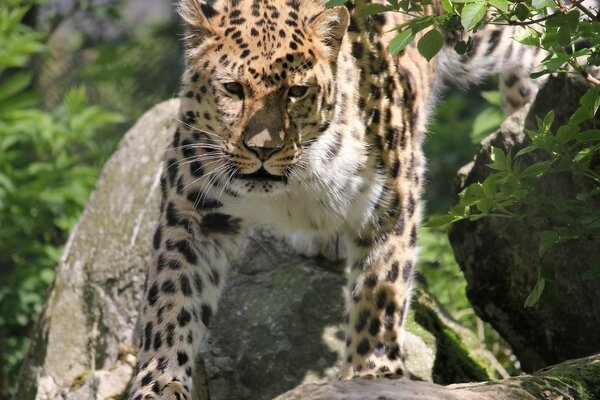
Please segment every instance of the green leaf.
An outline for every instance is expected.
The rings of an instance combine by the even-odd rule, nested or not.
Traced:
[[[526,20],[529,16],[529,8],[523,3],[518,3],[516,7],[514,9],[514,15],[521,21],[522,21]]]
[[[539,278],[535,286],[532,291],[528,296],[525,302],[525,307],[532,307],[538,303],[541,296],[545,287],[545,279],[543,278]]]
[[[501,11],[505,12],[508,10],[510,3],[506,0],[488,0],[489,4],[495,7]]]
[[[552,55],[549,59],[543,61],[543,62],[540,63],[545,66],[549,71],[554,72],[555,72],[560,68],[568,61],[569,57],[567,54],[563,53],[557,53]]]
[[[461,14],[461,23],[466,30],[471,30],[482,20],[486,13],[487,9],[486,3],[482,2],[476,2],[467,4],[463,8]]]
[[[547,250],[553,245],[559,242],[560,237],[558,232],[554,231],[542,231],[539,235],[540,239],[540,243],[539,252],[540,257],[544,255]]]
[[[580,104],[587,109],[590,110],[590,117],[592,117],[597,111],[600,106],[600,86],[594,86],[587,91],[580,99]]]
[[[589,148],[585,148],[578,152],[578,153],[574,158],[575,161],[579,163],[585,162],[600,151],[600,145],[599,145]]]
[[[592,141],[596,141],[600,140],[600,130],[596,129],[591,129],[593,130],[588,130],[580,133],[576,135],[576,139],[578,143],[583,143]]]
[[[544,118],[542,124],[541,128],[544,129],[548,130],[551,126],[555,118],[555,114],[554,111],[549,111]]]
[[[550,3],[548,0],[532,0],[532,6],[536,9],[538,9],[547,7]]]
[[[7,191],[12,192],[10,191],[14,191],[15,188],[9,177],[1,173],[0,174],[0,188],[2,187]]]
[[[489,134],[496,130],[505,118],[504,113],[496,107],[488,107],[478,114],[474,120],[471,132],[471,138],[474,143],[479,143]]]
[[[28,72],[21,72],[11,76],[4,82],[0,86],[0,101],[7,99],[15,95],[25,89],[31,82],[32,78],[32,74]]]
[[[386,6],[382,4],[368,4],[357,8],[356,14],[360,17],[365,17],[373,15],[379,13],[390,11],[389,7]]]
[[[325,7],[327,8],[331,8],[344,5],[348,0],[330,0],[326,2]]]
[[[438,215],[429,217],[427,221],[423,226],[431,228],[436,227],[444,227],[452,223],[463,218],[454,216],[455,215],[446,214],[444,215]]]
[[[520,176],[521,178],[532,177],[538,177],[548,171],[551,165],[550,161],[544,161],[542,162],[534,163],[525,168],[525,170],[521,172]]]
[[[578,126],[572,125],[563,125],[558,128],[556,135],[556,139],[557,143],[563,145],[572,140],[575,140],[580,129]]]
[[[560,27],[557,32],[557,41],[561,46],[565,47],[569,45],[573,39],[572,35],[572,31],[567,27]]]
[[[445,12],[448,13],[448,14],[453,12],[452,2],[449,0],[441,0],[441,4]]]
[[[513,38],[520,43],[525,45],[540,46],[540,37],[538,32],[533,29],[529,27],[525,27],[525,30],[520,33],[514,34]]]
[[[419,41],[417,45],[418,51],[429,61],[441,50],[444,44],[444,40],[442,34],[438,31],[436,29],[432,29],[426,33]]]
[[[480,93],[483,98],[489,103],[496,106],[500,106],[501,104],[500,92],[497,90],[492,90],[488,91],[483,91]]]
[[[493,162],[487,166],[493,169],[499,171],[506,171],[507,169],[506,158],[505,154],[502,149],[494,147],[491,147],[491,158]]]
[[[520,150],[515,156],[515,158],[525,154],[527,154],[533,151],[538,149],[536,146],[532,145],[530,146],[528,146]]]
[[[410,29],[406,29],[399,34],[390,41],[389,46],[390,53],[393,55],[397,55],[399,53],[412,41],[414,37],[414,32]]]

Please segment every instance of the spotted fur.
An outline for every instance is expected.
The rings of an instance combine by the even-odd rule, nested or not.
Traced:
[[[424,161],[421,149],[427,118],[441,72],[475,79],[498,69],[499,58],[514,76],[525,76],[514,56],[506,56],[506,34],[493,30],[481,34],[471,57],[461,59],[449,53],[439,56],[437,62],[426,62],[412,43],[397,56],[390,56],[387,46],[394,34],[390,29],[405,18],[398,14],[377,15],[366,19],[355,17],[353,7],[324,8],[324,0],[180,0],[180,12],[187,26],[186,68],[182,81],[180,122],[166,155],[161,182],[162,192],[161,215],[153,240],[154,258],[148,269],[141,320],[142,338],[138,364],[131,391],[131,399],[191,399],[195,354],[215,312],[229,267],[236,258],[248,228],[258,224],[272,224],[289,231],[327,238],[338,233],[344,236],[349,279],[346,353],[339,377],[374,376],[396,377],[404,375],[402,329],[409,306],[417,249],[417,228],[421,215],[420,194]],[[503,86],[513,89],[518,81],[506,74]]]

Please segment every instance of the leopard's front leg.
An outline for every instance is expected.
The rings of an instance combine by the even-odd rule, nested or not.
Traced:
[[[160,221],[154,236],[154,258],[148,269],[141,320],[142,338],[136,371],[132,385],[130,398],[134,400],[151,399],[174,400],[192,399],[192,378],[194,374],[195,360],[202,337],[216,311],[218,299],[223,288],[225,275],[233,259],[238,254],[243,234],[242,220],[219,211],[220,202],[201,197],[196,191],[184,196],[173,190],[163,203]]]
[[[398,377],[406,374],[404,367],[403,327],[411,297],[413,271],[416,260],[416,229],[418,218],[417,206],[409,195],[395,196],[397,203],[385,213],[394,215],[382,224],[375,222],[358,233],[348,234],[347,246],[350,268],[346,350],[345,359],[339,376],[343,379],[363,376]],[[408,207],[404,207],[401,203],[408,203]]]

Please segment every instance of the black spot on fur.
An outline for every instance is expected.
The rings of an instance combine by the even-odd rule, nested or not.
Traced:
[[[154,339],[154,350],[158,350],[161,348],[163,341],[162,337],[162,333],[159,331],[157,332],[156,333]]]
[[[368,275],[365,279],[365,285],[370,288],[374,288],[377,284],[378,279],[377,278],[375,275]]]
[[[204,169],[202,165],[199,161],[195,161],[190,164],[190,173],[195,177],[200,177],[204,175]]]
[[[410,237],[410,241],[409,243],[411,247],[415,247],[416,245],[417,239],[417,235],[416,226],[413,226],[411,230]]]
[[[381,324],[379,318],[373,318],[370,323],[368,331],[372,336],[376,336],[379,333]]]
[[[241,220],[237,218],[233,218],[229,215],[220,213],[211,213],[204,216],[201,223],[200,227],[203,233],[207,235],[218,233],[229,235],[234,235],[238,233],[240,229]]]
[[[209,279],[211,283],[215,286],[218,286],[220,282],[220,276],[219,272],[215,269],[213,267],[209,273]]]
[[[187,325],[191,320],[191,314],[184,308],[182,308],[179,313],[177,317],[178,322],[179,326],[183,327]]]
[[[409,281],[409,280],[412,275],[413,267],[413,263],[410,261],[406,261],[403,268],[402,274],[403,280],[405,283]]]
[[[202,304],[201,309],[201,316],[203,324],[207,327],[209,326],[211,317],[213,312],[211,306],[205,303],[206,304]]]
[[[190,242],[186,240],[181,240],[175,243],[175,247],[186,259],[189,263],[194,264],[197,262],[197,256]]]
[[[183,351],[178,351],[177,354],[177,359],[179,366],[183,366],[184,365],[188,362],[189,358],[189,357],[187,353]]]
[[[387,356],[390,360],[395,360],[399,357],[400,351],[398,344],[395,343],[389,347],[389,350]]]
[[[187,274],[182,274],[180,277],[180,283],[181,289],[184,295],[187,296],[191,296],[192,294],[192,290],[189,279]]]
[[[504,84],[508,87],[512,87],[518,80],[519,79],[517,75],[513,74],[511,74],[504,80]]]
[[[170,159],[167,161],[167,165],[166,167],[168,175],[170,186],[174,186],[178,171],[178,167],[177,160],[175,159]]]
[[[360,311],[355,327],[356,332],[359,333],[366,327],[369,316],[370,318],[370,313],[368,310],[364,309]]]
[[[392,283],[396,281],[399,275],[399,265],[398,261],[394,261],[390,269],[387,274],[387,280]]]
[[[188,193],[187,198],[190,202],[194,204],[196,210],[208,210],[222,207],[223,205],[221,202],[215,199],[207,198],[204,194],[197,190],[193,190]]]
[[[405,227],[405,222],[404,213],[401,213],[398,218],[395,225],[394,229],[394,233],[397,235],[402,235],[404,231]]]
[[[174,282],[170,279],[168,279],[164,281],[161,287],[162,291],[170,294],[175,292],[176,291],[176,287]]]
[[[149,384],[153,381],[153,377],[152,372],[148,372],[142,379],[141,381],[141,385],[145,387],[146,386],[151,385]]]
[[[168,263],[169,268],[173,270],[178,270],[181,268],[181,264],[178,260],[174,259],[170,259]]]
[[[144,342],[144,349],[145,351],[149,351],[150,347],[151,347],[153,330],[153,324],[152,322],[148,322],[145,327]]]
[[[163,371],[168,367],[169,363],[169,359],[164,357],[160,357],[158,360],[157,370]]]
[[[387,305],[385,309],[384,324],[386,330],[392,330],[394,325],[394,315],[396,308],[396,304],[392,302]]]
[[[367,338],[363,338],[359,343],[356,348],[357,354],[365,356],[370,350],[370,346],[369,342]]]
[[[148,292],[148,301],[151,306],[155,305],[158,299],[159,290],[158,285],[156,281],[152,286]]]
[[[358,42],[354,42],[352,46],[352,54],[357,60],[362,58],[363,54],[364,54],[364,47],[362,43]]]
[[[169,323],[166,330],[167,332],[167,344],[169,348],[172,348],[174,345],[175,325],[171,323]]]
[[[203,288],[203,284],[202,279],[198,273],[195,273],[194,276],[193,280],[194,282],[194,286],[198,294],[199,294],[202,292]]]
[[[378,309],[383,309],[385,305],[385,302],[387,298],[387,295],[385,289],[380,289],[377,294],[376,297],[376,305]]]
[[[153,239],[153,245],[155,250],[158,250],[160,246],[162,237],[162,230],[161,226],[158,226],[155,232]]]
[[[170,226],[175,226],[179,224],[180,222],[180,216],[175,207],[174,203],[170,202],[169,202],[166,209],[166,214],[167,224]]]
[[[205,2],[201,2],[200,5],[201,10],[206,18],[210,19],[218,15],[218,12],[209,4]]]
[[[502,31],[500,30],[494,30],[490,35],[488,42],[488,48],[486,49],[485,56],[488,56],[493,53],[493,52],[496,48],[501,38],[501,35]]]

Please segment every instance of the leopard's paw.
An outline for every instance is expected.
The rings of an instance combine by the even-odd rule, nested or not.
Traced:
[[[182,383],[178,381],[172,381],[166,385],[163,392],[162,398],[165,400],[188,400],[189,398],[187,391],[184,387]]]

